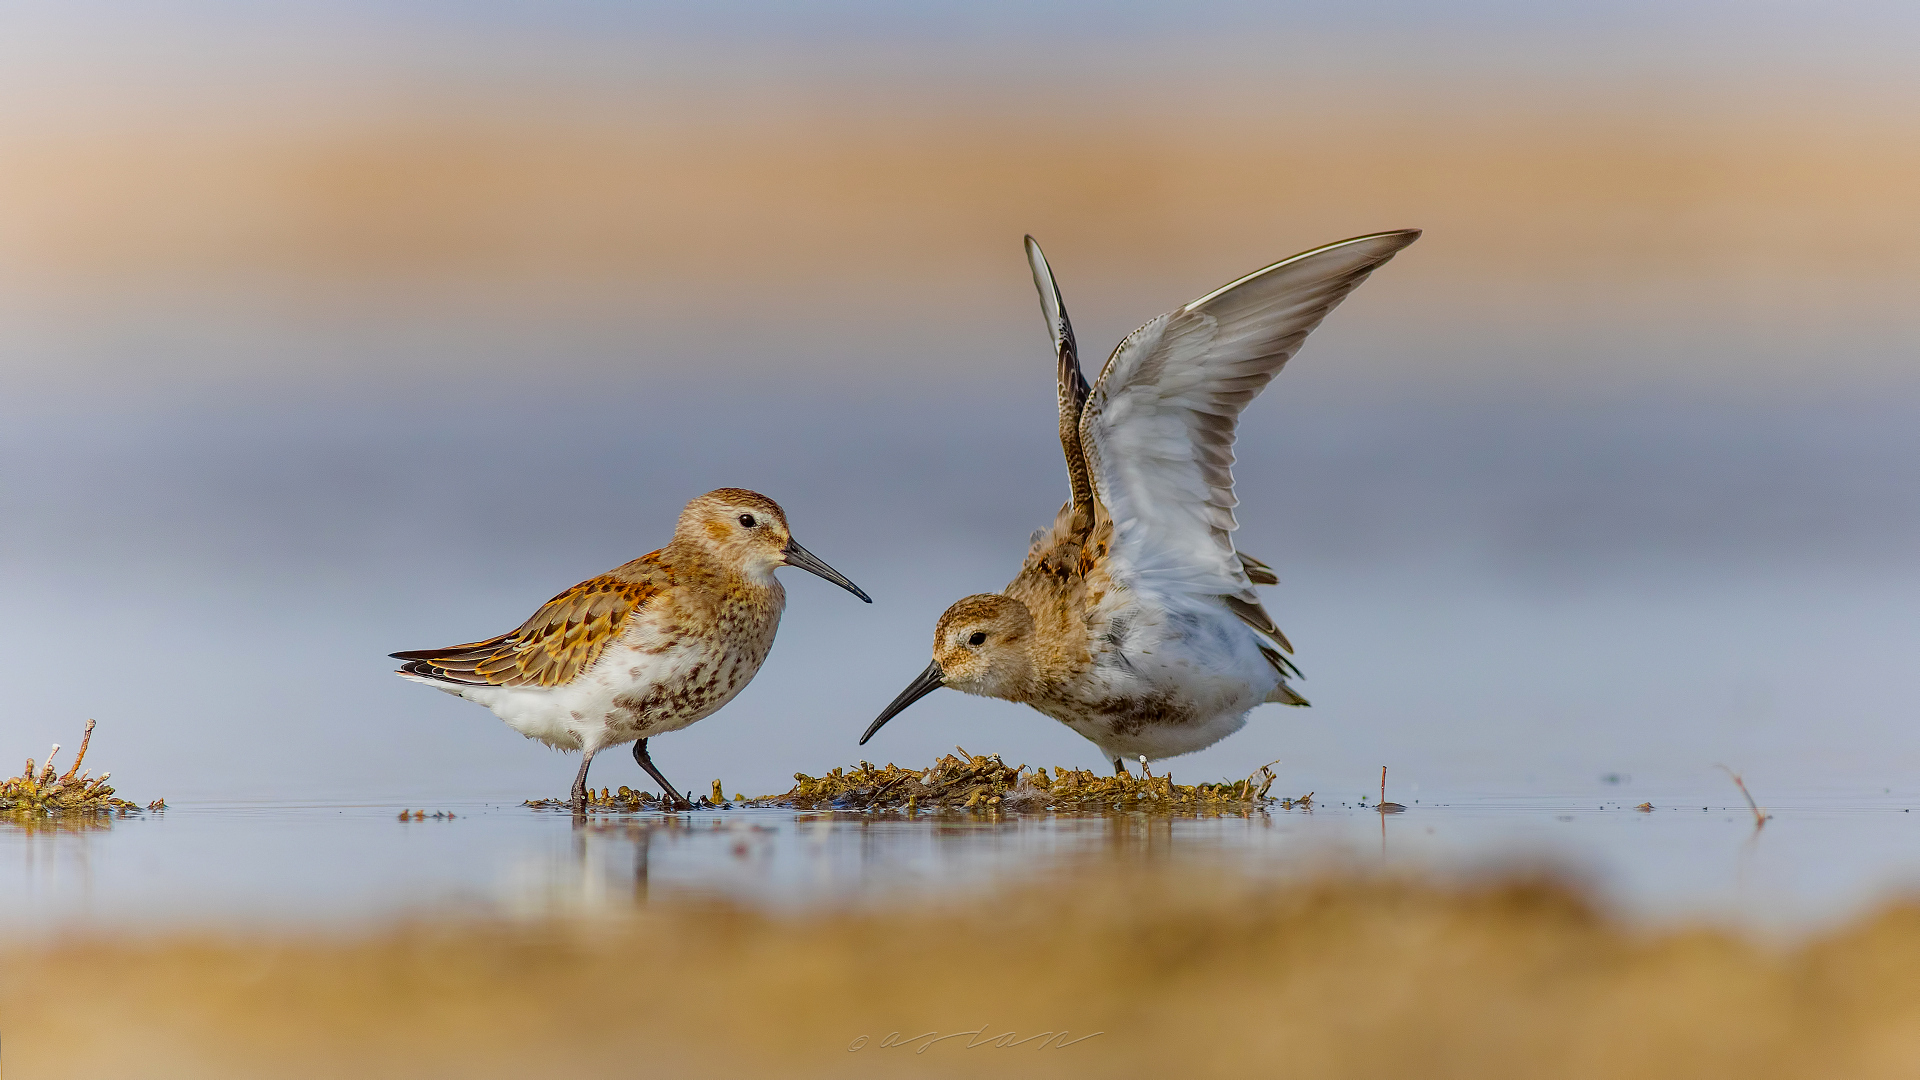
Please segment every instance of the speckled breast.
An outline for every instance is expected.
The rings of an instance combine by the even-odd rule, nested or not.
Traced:
[[[643,737],[681,728],[714,713],[734,697],[752,680],[771,649],[781,612],[778,604],[736,603],[725,605],[708,634],[681,639],[678,647],[658,656],[663,666],[660,677],[614,698],[615,707],[630,712]]]

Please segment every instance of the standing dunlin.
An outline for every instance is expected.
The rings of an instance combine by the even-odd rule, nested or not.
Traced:
[[[723,488],[696,498],[684,508],[670,544],[556,595],[513,632],[469,645],[390,654],[406,662],[396,673],[486,706],[518,732],[564,750],[580,750],[584,756],[570,794],[573,809],[585,809],[588,773],[594,754],[607,747],[635,741],[634,758],[663,789],[670,804],[686,801],[654,765],[647,752],[648,738],[687,727],[719,710],[752,680],[771,648],[786,599],[774,569],[794,565],[831,581],[871,604],[865,592],[792,540],[784,513],[773,500],[746,489]]]
[[[1050,530],[1035,532],[1023,569],[1002,593],[969,596],[953,604],[937,622],[932,663],[870,724],[862,745],[893,717],[939,686],[1030,705],[1095,743],[1119,773],[1128,759],[1171,757],[1205,748],[1244,726],[1248,712],[1261,702],[1307,705],[1289,685],[1291,646],[1261,605],[1252,586],[1278,583],[1270,568],[1234,548],[1233,442],[1239,413],[1281,369],[1321,320],[1372,272],[1420,236],[1406,230],[1358,237],[1309,251],[1261,269],[1144,325],[1122,341],[1091,388],[1082,376],[1071,326],[1046,259],[1030,236],[1025,247],[1058,358],[1059,430],[1071,492]]]

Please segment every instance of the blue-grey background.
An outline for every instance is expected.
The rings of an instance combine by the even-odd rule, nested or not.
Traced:
[[[1189,5],[734,5],[687,11],[623,6],[619,5],[12,5],[0,95],[0,649],[10,672],[0,748],[23,758],[99,719],[93,759],[137,798],[515,799],[561,792],[574,767],[473,706],[394,679],[384,654],[502,633],[563,587],[665,543],[682,502],[716,485],[752,486],[783,502],[800,539],[875,596],[873,608],[794,571],[782,635],[756,682],[724,712],[654,747],[681,785],[761,794],[859,757],[920,763],[956,744],[1034,764],[1098,765],[1091,747],[1036,713],[943,692],[856,749],[864,724],[925,663],[933,619],[954,597],[1002,586],[1065,490],[1052,433],[1051,363],[1018,244],[1027,230],[1047,244],[1087,351],[1097,356],[1139,322],[1272,259],[1361,231],[1423,225],[1430,232],[1337,312],[1244,421],[1239,542],[1281,573],[1269,604],[1298,648],[1312,710],[1260,709],[1244,733],[1170,766],[1178,780],[1241,776],[1278,757],[1284,788],[1359,795],[1388,764],[1399,792],[1731,799],[1721,762],[1780,799],[1920,795],[1920,730],[1910,688],[1920,631],[1920,465],[1913,52],[1920,24],[1900,5]],[[608,754],[595,784],[641,784],[631,760]]]

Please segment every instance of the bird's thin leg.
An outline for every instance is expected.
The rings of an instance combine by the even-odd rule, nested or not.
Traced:
[[[584,750],[583,760],[571,790],[569,806],[575,813],[584,812],[587,802],[587,780],[590,764],[597,750]]]
[[[676,808],[692,809],[691,805],[666,779],[651,760],[646,748],[647,740],[643,738],[636,741],[634,746],[633,755],[637,763],[659,784],[666,794],[668,803]]]
[[[1113,763],[1116,775],[1124,777],[1130,775],[1125,766],[1123,759],[1115,756]]]

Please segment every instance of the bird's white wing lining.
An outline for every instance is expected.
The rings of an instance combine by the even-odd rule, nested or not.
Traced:
[[[1080,417],[1081,440],[1097,493],[1113,519],[1112,573],[1123,584],[1156,592],[1252,596],[1251,585],[1234,549],[1233,443],[1239,413],[1281,369],[1320,321],[1374,270],[1421,235],[1416,229],[1361,236],[1306,252],[1260,270],[1145,324],[1124,340],[1106,363]]]

